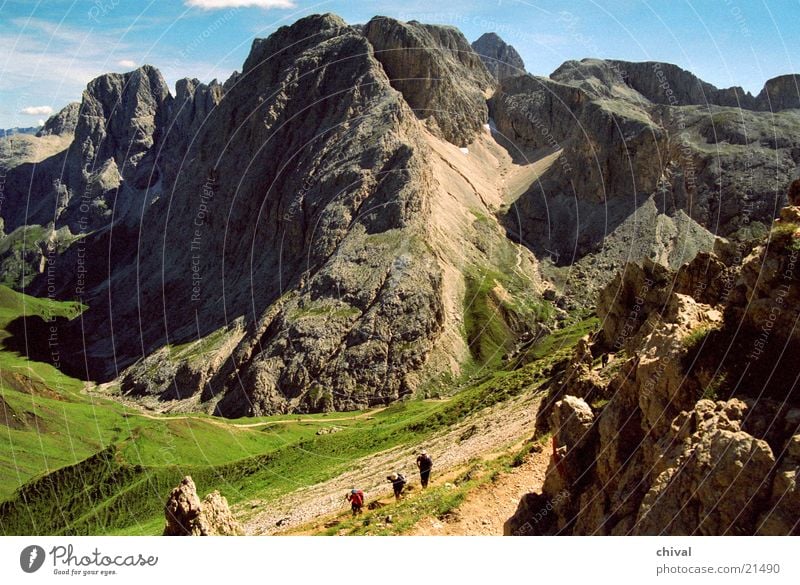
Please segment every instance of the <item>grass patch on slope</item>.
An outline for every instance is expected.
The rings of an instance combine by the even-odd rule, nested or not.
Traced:
[[[545,337],[526,352],[524,359],[527,362],[533,362],[545,359],[561,352],[566,349],[570,350],[574,347],[578,340],[586,335],[593,333],[599,326],[600,320],[596,317],[590,317],[571,324]]]
[[[464,321],[468,344],[474,359],[479,363],[485,365],[498,363],[505,352],[510,348],[513,337],[513,333],[506,322],[502,312],[502,308],[493,296],[492,291],[496,285],[497,275],[486,271],[468,274],[465,280],[466,288],[465,298]]]

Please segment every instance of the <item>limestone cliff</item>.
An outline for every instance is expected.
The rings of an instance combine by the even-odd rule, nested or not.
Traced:
[[[743,96],[739,89],[719,90],[674,65],[585,59],[579,62],[567,62],[548,78],[528,76],[505,79],[490,103],[490,112],[499,133],[513,144],[521,158],[541,164],[540,179],[513,201],[504,218],[510,232],[540,257],[549,257],[557,266],[577,265],[582,281],[572,294],[595,293],[608,281],[608,267],[619,267],[626,259],[650,257],[675,269],[699,252],[710,250],[716,235],[745,240],[764,233],[784,200],[785,187],[795,178],[800,157],[796,139],[800,134],[800,115],[790,108],[792,75],[767,85],[774,88],[776,106],[764,112],[763,97]]]

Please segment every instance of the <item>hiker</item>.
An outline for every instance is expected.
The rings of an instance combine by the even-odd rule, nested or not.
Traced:
[[[363,510],[364,500],[364,492],[353,487],[350,492],[346,496],[346,500],[351,503],[352,513],[354,517],[361,514]]]
[[[609,354],[607,353],[603,353],[601,359],[601,363],[602,367],[606,367],[609,361]]]
[[[401,497],[403,489],[406,484],[406,480],[401,473],[393,473],[386,477],[392,484],[396,500],[399,500]]]
[[[428,486],[432,465],[432,458],[423,450],[416,459],[416,463],[419,469],[422,488],[424,489]]]

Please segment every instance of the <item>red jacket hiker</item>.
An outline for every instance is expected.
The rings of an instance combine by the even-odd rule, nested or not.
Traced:
[[[364,502],[364,493],[362,490],[358,490],[354,488],[347,494],[346,498],[351,504],[352,511],[354,516],[360,514],[362,510]]]

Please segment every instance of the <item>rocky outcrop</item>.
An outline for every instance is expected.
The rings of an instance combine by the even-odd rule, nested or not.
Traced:
[[[737,399],[726,401],[701,400],[688,412],[684,411],[673,420],[665,442],[671,446],[653,471],[653,479],[641,503],[635,525],[635,532],[641,534],[698,534],[702,535],[751,534],[760,531],[759,515],[771,515],[771,506],[764,506],[765,501],[769,502],[769,479],[774,470],[775,458],[768,443],[741,430],[742,422],[748,409],[745,403]]]
[[[770,112],[775,112],[790,109],[800,109],[800,75],[794,74],[780,76],[767,81],[763,89],[757,97],[758,109]]]
[[[165,506],[166,525],[163,532],[163,536],[235,536],[244,534],[240,525],[233,517],[228,506],[227,500],[216,491],[210,493],[201,501],[198,496],[194,482],[190,476],[186,476],[170,495]]]
[[[401,92],[406,101],[420,119],[427,120],[431,129],[457,146],[465,146],[471,142],[487,121],[486,99],[494,86],[494,81],[481,60],[461,33],[456,28],[421,24],[414,21],[405,23],[387,17],[376,17],[366,24],[364,33],[374,49],[375,58],[381,63],[394,88]]]
[[[524,61],[514,47],[506,43],[495,33],[485,33],[470,45],[480,57],[489,72],[499,81],[526,73]]]
[[[627,356],[603,388],[596,389],[591,406],[571,393],[585,391],[579,368],[567,368],[574,378],[559,381],[545,403],[546,415],[537,422],[539,432],[553,432],[553,455],[541,493],[527,495],[506,525],[505,534],[679,534],[690,535],[798,534],[800,511],[796,478],[800,470],[796,454],[800,431],[800,394],[797,390],[796,369],[782,354],[797,352],[795,297],[800,288],[792,272],[797,211],[788,208],[765,246],[755,248],[748,257],[705,255],[674,272],[654,265],[629,266],[605,288],[597,307],[604,326],[590,350],[595,356],[608,351]],[[582,362],[586,349],[572,361]]]
[[[71,136],[74,134],[78,121],[80,110],[80,102],[74,102],[69,104],[60,111],[49,118],[38,132],[36,137],[51,136]]]

